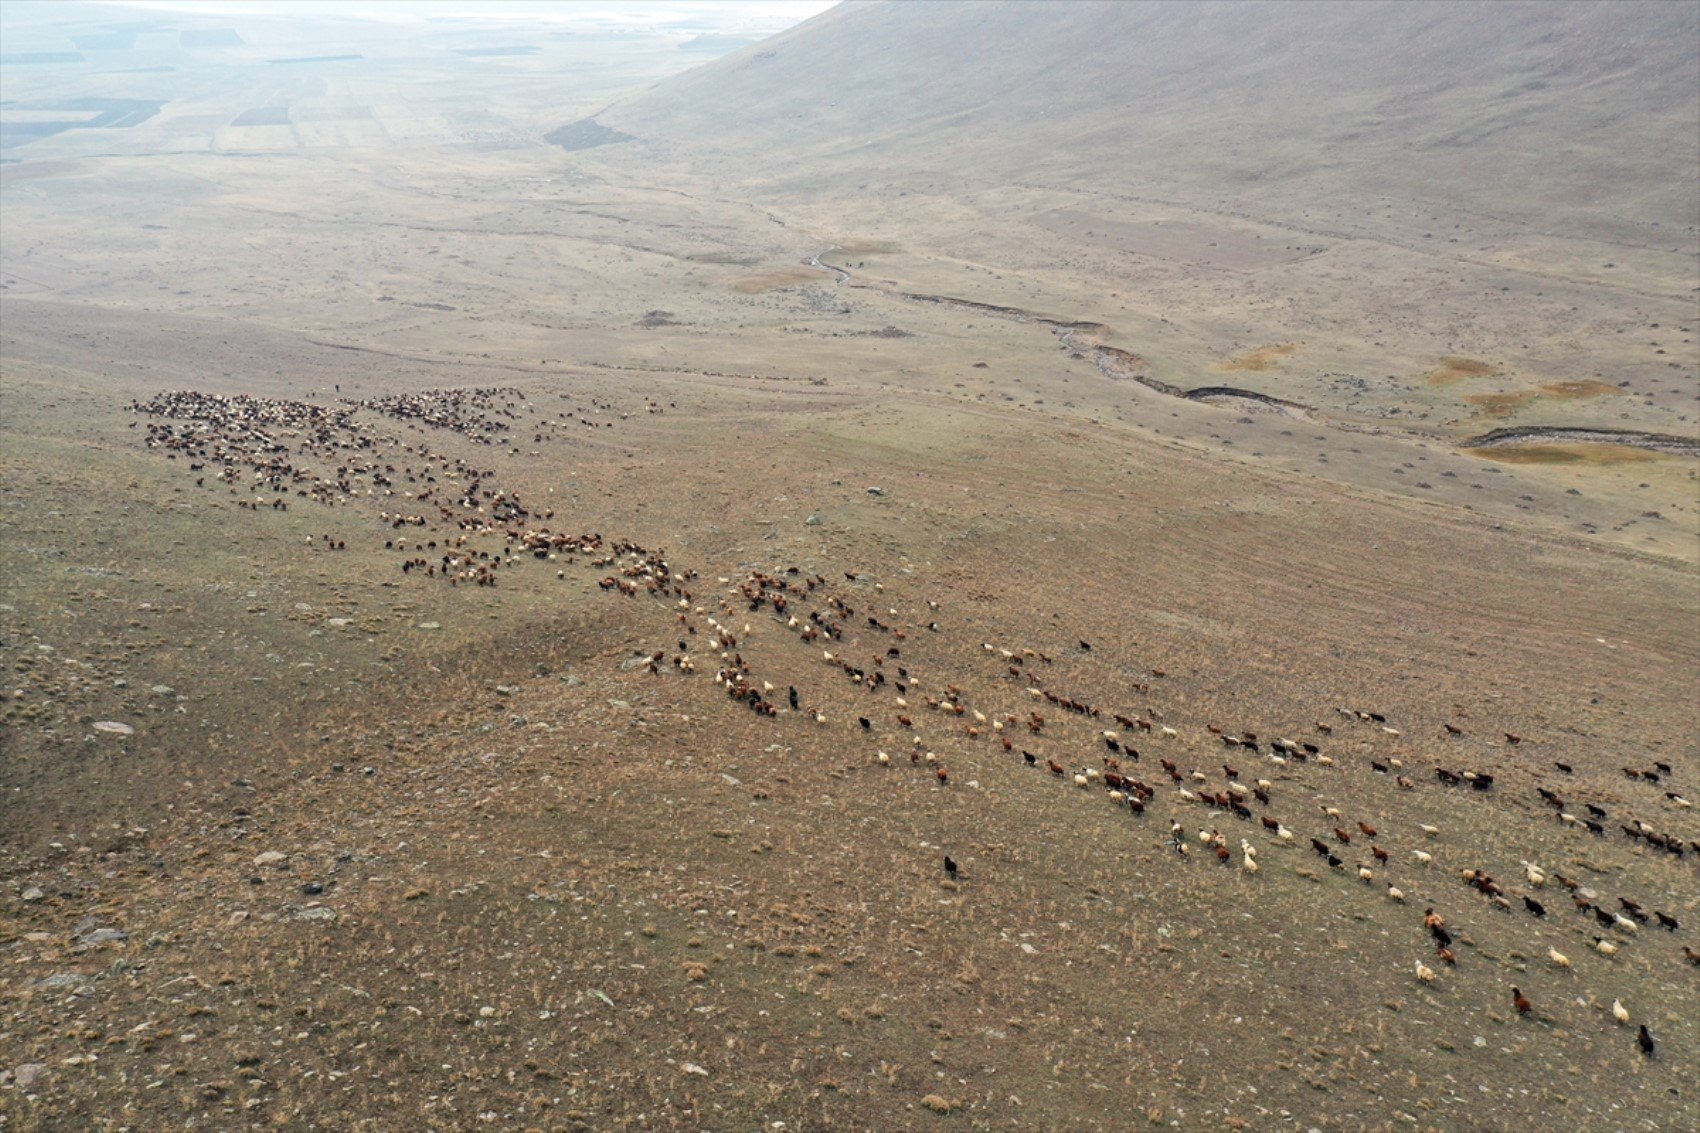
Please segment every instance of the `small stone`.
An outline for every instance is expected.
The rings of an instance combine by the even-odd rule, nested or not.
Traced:
[[[338,915],[335,910],[324,906],[312,906],[312,907],[293,909],[289,914],[291,918],[296,920],[332,922],[336,920]]]
[[[28,902],[37,902],[42,900],[45,895],[41,888],[32,886],[24,890],[21,896],[23,901]]]
[[[152,686],[150,690],[153,695],[167,697],[176,695],[176,690],[172,686],[164,684],[157,684]]]
[[[113,721],[97,721],[91,726],[97,731],[123,736],[129,736],[134,734],[134,728],[124,723]]]
[[[887,494],[884,489],[879,487],[871,486],[866,489],[867,494],[876,497],[883,497]]]
[[[287,861],[287,855],[276,850],[262,852],[253,859],[253,864],[258,867],[271,866],[275,865],[280,866]]]
[[[819,526],[822,522],[821,518],[818,514],[812,513],[805,519],[805,524],[809,526]]]
[[[90,981],[88,977],[80,973],[71,972],[53,974],[38,981],[37,986],[46,989],[56,989],[79,988],[87,985]]]
[[[416,628],[423,630],[437,630],[441,628],[440,623],[432,621],[418,623]]]
[[[40,1063],[24,1063],[13,1068],[10,1073],[13,1082],[19,1089],[28,1089],[47,1069],[47,1065]]]
[[[121,942],[127,940],[127,934],[121,930],[110,928],[102,928],[91,931],[78,939],[78,943],[85,947],[91,947],[110,942]]]
[[[701,1076],[707,1076],[708,1072],[705,1068],[694,1063],[687,1062],[682,1064],[682,1070],[686,1073]]]

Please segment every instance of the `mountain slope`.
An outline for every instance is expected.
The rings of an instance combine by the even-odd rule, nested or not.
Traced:
[[[1700,134],[1700,7],[1679,4],[1509,3],[853,3],[614,105],[600,121],[645,140],[660,158],[736,162],[733,170],[810,192],[862,176],[1065,186],[1192,199],[1217,207],[1250,207],[1266,217],[1298,216],[1316,198],[1346,196],[1369,208],[1382,196],[1593,237],[1671,242],[1648,229],[1692,226],[1696,216],[1695,140]]]

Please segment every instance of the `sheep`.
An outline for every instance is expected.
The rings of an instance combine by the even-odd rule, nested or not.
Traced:
[[[1428,983],[1432,983],[1436,978],[1436,973],[1420,961],[1415,961],[1415,975],[1421,982]]]
[[[1547,957],[1552,964],[1558,968],[1567,969],[1571,969],[1571,961],[1566,955],[1558,951],[1556,948],[1549,946],[1547,953]]]

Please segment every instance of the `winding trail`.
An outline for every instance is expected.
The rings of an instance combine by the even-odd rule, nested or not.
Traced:
[[[1082,320],[1072,321],[1046,316],[1024,309],[949,296],[875,288],[910,302],[944,305],[1023,323],[1033,323],[1052,329],[1065,346],[1087,352],[1101,374],[1113,380],[1131,380],[1167,396],[1208,404],[1241,403],[1237,408],[1253,407],[1324,424],[1347,431],[1384,435],[1382,430],[1337,420],[1310,406],[1241,387],[1224,386],[1180,387],[1149,375],[1145,360],[1132,352],[1100,343],[1089,336],[1109,330],[1104,324]],[[1681,456],[1700,457],[1700,439],[1630,430],[1556,426],[1525,426],[1498,429],[1453,443],[1464,450],[1533,443],[1603,444],[1622,445]],[[813,269],[835,272],[837,285],[852,284],[853,272],[821,259],[840,248],[833,244],[805,261]],[[1077,333],[1087,337],[1077,342]]]
[[[1515,445],[1549,443],[1619,445],[1678,455],[1700,457],[1700,439],[1632,430],[1554,426],[1524,426],[1502,428],[1459,442],[1462,448],[1480,449]]]

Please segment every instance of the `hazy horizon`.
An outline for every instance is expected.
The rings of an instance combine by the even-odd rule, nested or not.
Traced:
[[[381,21],[436,21],[466,19],[509,22],[617,23],[659,26],[689,21],[768,34],[775,33],[831,8],[838,0],[540,0],[534,3],[517,3],[513,0],[204,0],[111,0],[120,7],[208,15],[285,16],[297,18],[314,16]]]

